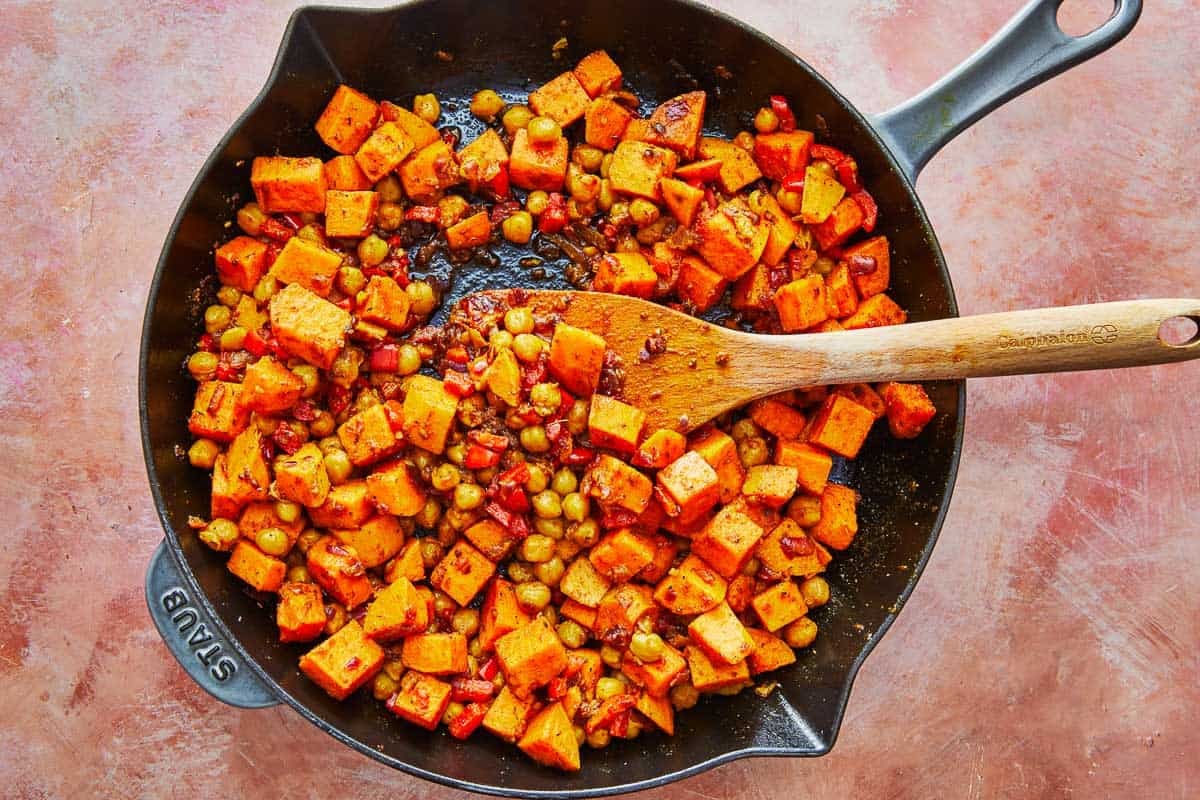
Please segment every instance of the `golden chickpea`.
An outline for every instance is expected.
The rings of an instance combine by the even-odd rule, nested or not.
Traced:
[[[505,129],[510,136],[515,135],[516,131],[527,127],[534,116],[532,111],[526,105],[517,105],[508,109],[504,114],[502,119],[502,123]]]
[[[828,583],[823,577],[815,576],[802,581],[800,588],[801,595],[805,603],[810,609],[825,605],[830,600],[830,588]]]
[[[601,749],[608,746],[611,741],[611,734],[609,730],[603,728],[595,729],[592,733],[586,735],[586,741],[589,747],[596,749]]]
[[[275,514],[283,523],[290,524],[296,522],[299,518],[302,512],[302,507],[297,503],[287,500],[280,500],[275,502],[274,507]]]
[[[434,498],[429,498],[425,504],[415,517],[415,521],[418,526],[428,529],[433,529],[440,518],[442,513],[441,505]]]
[[[759,109],[754,119],[754,124],[755,130],[759,133],[773,133],[779,128],[780,122],[779,118],[775,111],[768,107],[764,107]]]
[[[603,151],[596,147],[586,144],[581,144],[576,146],[572,154],[572,160],[588,173],[597,173],[601,167],[605,154]]]
[[[322,534],[314,528],[307,528],[301,532],[297,539],[296,546],[299,551],[306,554],[315,543],[322,538]]]
[[[398,682],[385,672],[382,671],[373,678],[372,687],[372,693],[375,698],[380,701],[386,701],[399,690],[399,686]]]
[[[832,180],[837,180],[836,172],[833,166],[830,162],[823,159],[816,159],[810,163],[809,168]]]
[[[451,619],[451,626],[454,631],[460,633],[469,638],[473,636],[479,631],[480,625],[480,612],[472,608],[462,608],[455,611]]]
[[[487,121],[491,121],[503,110],[505,103],[498,93],[490,89],[484,89],[475,93],[472,98],[470,104],[471,113],[478,118]]]
[[[538,612],[547,607],[551,599],[551,591],[549,587],[539,581],[527,581],[518,585],[515,589],[516,598],[520,606],[528,612]]]
[[[593,518],[588,518],[571,528],[569,534],[570,539],[581,547],[591,547],[598,541],[600,534],[599,524]]]
[[[357,248],[357,253],[360,261],[364,266],[371,267],[376,266],[381,263],[387,258],[388,252],[387,242],[375,234],[371,234],[360,241]]]
[[[526,583],[535,579],[531,566],[519,561],[510,561],[507,566],[507,573],[509,580],[516,584]]]
[[[290,566],[287,572],[286,578],[288,582],[301,583],[307,583],[312,582],[311,576],[306,566],[302,564]]]
[[[206,308],[204,315],[204,320],[206,332],[214,336],[219,334],[227,328],[230,324],[232,319],[232,315],[229,308],[221,305],[211,305]]]
[[[519,211],[502,220],[501,227],[502,232],[506,240],[512,243],[522,245],[528,243],[532,237],[533,225],[532,215],[527,211]]]
[[[336,280],[336,286],[344,295],[353,296],[365,289],[367,284],[367,280],[362,270],[357,267],[351,266],[344,266],[338,269]]]
[[[633,634],[630,643],[630,651],[636,658],[645,663],[657,662],[663,658],[665,647],[664,642],[658,634],[638,631]]]
[[[636,198],[629,204],[629,213],[631,218],[635,224],[640,226],[649,225],[655,222],[659,219],[661,213],[658,207],[650,201],[643,198]]]
[[[797,649],[811,645],[817,636],[818,630],[816,623],[806,616],[787,625],[783,630],[783,638],[790,647]]]
[[[548,208],[549,202],[549,194],[543,190],[534,190],[529,193],[526,199],[526,210],[535,217],[540,216]]]
[[[535,145],[546,145],[554,143],[563,135],[559,124],[549,117],[538,116],[530,120],[527,129],[530,142]]]
[[[547,452],[552,448],[544,426],[540,425],[524,427],[520,432],[519,437],[520,443],[523,449],[532,453],[543,453]]]
[[[539,533],[548,536],[556,541],[564,537],[565,530],[564,523],[561,517],[555,518],[549,518],[535,517],[534,522],[534,529]]]
[[[522,333],[514,336],[513,351],[519,360],[528,363],[532,363],[536,361],[546,345],[545,341],[536,335],[529,333]]]
[[[306,398],[310,398],[314,396],[320,388],[320,374],[318,368],[314,366],[306,364],[301,364],[292,368],[292,372],[301,379],[304,385],[302,396]]]
[[[770,457],[769,447],[764,439],[757,437],[748,437],[737,444],[738,455],[744,467],[749,468],[767,463]]]
[[[321,410],[316,417],[309,425],[310,434],[316,437],[322,437],[327,436],[333,432],[336,423],[334,417],[327,411]]]
[[[438,98],[433,94],[420,94],[415,97],[413,103],[413,111],[418,117],[431,124],[436,123],[441,114],[441,107]]]
[[[266,303],[275,295],[279,288],[277,280],[272,276],[268,274],[263,276],[256,285],[252,294],[253,298],[259,303]]]
[[[817,524],[822,516],[819,498],[806,495],[798,495],[789,502],[786,508],[786,515],[802,527],[808,528]]]
[[[602,178],[608,178],[611,167],[614,157],[612,153],[605,153],[602,159],[600,169],[600,174]]]
[[[615,200],[610,180],[605,178],[600,181],[600,189],[596,201],[599,210],[606,213],[610,212]]]
[[[396,175],[389,174],[375,184],[374,189],[379,195],[380,203],[387,203],[398,204],[403,198],[403,189],[401,183]]]
[[[528,307],[523,306],[519,306],[508,309],[504,316],[504,324],[506,329],[515,336],[519,334],[528,334],[532,332],[534,328],[534,320],[532,312]]]
[[[376,221],[380,228],[389,231],[393,231],[399,228],[404,219],[404,212],[402,206],[397,203],[385,202],[380,204],[377,213]]]
[[[247,234],[251,236],[258,236],[261,232],[261,228],[267,219],[266,215],[256,203],[248,203],[237,212],[237,222],[240,228]]]
[[[349,619],[346,608],[342,604],[335,602],[331,602],[325,606],[326,618],[325,634],[330,635],[335,634],[345,626]]]
[[[749,152],[752,152],[754,148],[754,135],[747,131],[740,131],[734,138],[733,143],[739,147]]]
[[[622,694],[625,692],[625,685],[617,679],[605,676],[600,678],[597,682],[595,691],[597,700],[602,702]]]
[[[429,570],[436,566],[443,556],[443,546],[435,539],[429,536],[420,539],[420,552],[424,566]]]
[[[259,549],[270,556],[279,557],[285,556],[291,548],[286,532],[277,527],[270,527],[259,530],[255,537],[255,542]]]
[[[781,187],[776,194],[776,199],[783,210],[790,215],[798,215],[801,211],[802,197],[802,193],[788,190]]]
[[[427,316],[435,310],[438,302],[435,290],[427,281],[413,281],[404,289],[409,297],[412,311],[419,316]]]
[[[561,558],[554,554],[549,560],[535,564],[533,570],[536,578],[543,583],[552,587],[556,587],[560,582],[565,571],[565,565]],[[555,544],[555,553],[557,549],[557,542],[552,538],[550,539]]]
[[[221,518],[212,520],[198,535],[200,541],[210,548],[217,551],[226,552],[233,549],[239,538],[239,530],[237,524],[230,520]]]
[[[533,534],[526,537],[521,543],[519,549],[519,557],[525,561],[538,564],[548,561],[555,556],[555,541],[549,537],[541,534]]]
[[[197,351],[190,356],[187,363],[187,368],[192,377],[198,381],[208,381],[213,379],[216,369],[219,364],[219,358],[216,354],[205,351]]]
[[[605,643],[601,648],[600,652],[601,658],[604,664],[615,669],[620,667],[622,660],[622,654],[620,650]]]
[[[400,375],[409,375],[419,371],[421,364],[421,357],[419,352],[415,346],[406,343],[399,348],[398,358],[399,364],[398,371]]]
[[[439,210],[439,226],[444,229],[453,225],[463,217],[469,206],[467,200],[459,195],[451,194],[439,200],[437,205]]]
[[[333,485],[340,485],[349,479],[352,469],[352,464],[344,450],[332,450],[325,453],[323,461],[330,481]]]
[[[557,625],[557,634],[565,646],[571,649],[576,649],[581,647],[587,642],[587,633],[578,623],[572,620],[566,620]]]
[[[700,694],[691,683],[680,683],[671,688],[669,696],[673,706],[676,710],[685,710],[694,707],[698,702],[700,698]]]
[[[212,469],[215,463],[216,456],[221,452],[218,444],[211,440],[202,438],[195,441],[188,450],[189,463],[193,466],[202,469]]]
[[[236,307],[242,295],[236,287],[224,285],[217,291],[217,299],[220,304],[232,309]]]

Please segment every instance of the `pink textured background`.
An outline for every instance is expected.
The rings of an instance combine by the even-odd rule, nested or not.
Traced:
[[[336,744],[288,709],[242,712],[219,705],[188,680],[160,643],[143,608],[143,567],[161,535],[144,478],[135,407],[136,351],[143,304],[157,255],[178,203],[211,147],[261,87],[292,4],[284,2],[0,2],[0,204],[7,228],[0,280],[6,307],[0,328],[0,504],[7,518],[0,545],[0,794],[19,797],[248,795],[421,797],[454,795],[382,767]],[[1200,566],[1200,365],[972,382],[959,484],[941,542],[917,591],[858,679],[839,743],[831,756],[817,761],[744,761],[672,787],[671,797],[943,797],[1185,797],[1200,791],[1200,623],[1194,579]],[[1199,225],[1200,9],[1194,0],[1156,0],[1131,36],[1115,49],[996,112],[948,147],[927,170],[919,187],[950,262],[963,313],[1143,296],[1200,295]],[[717,4],[790,45],[868,112],[886,108],[922,88],[979,45],[1017,9],[1021,0],[750,0]],[[1106,0],[1072,0],[1067,6],[1077,31],[1106,8]]]

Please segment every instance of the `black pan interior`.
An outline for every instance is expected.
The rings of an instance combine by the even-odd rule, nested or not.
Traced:
[[[398,721],[368,696],[336,704],[297,671],[301,647],[278,644],[273,617],[224,570],[224,558],[206,550],[186,528],[188,514],[207,515],[207,476],[187,465],[176,446],[189,441],[185,423],[195,387],[181,367],[200,329],[199,311],[212,299],[212,248],[227,237],[235,208],[249,198],[249,160],[256,154],[329,155],[311,128],[336,84],[344,81],[378,98],[408,104],[416,92],[436,91],[449,124],[460,125],[467,142],[482,128],[466,111],[471,92],[486,85],[515,100],[594,49],[606,48],[624,69],[627,83],[649,104],[697,86],[709,91],[709,126],[727,135],[748,127],[753,113],[774,92],[790,97],[801,126],[821,132],[819,139],[853,152],[882,211],[880,229],[893,243],[893,295],[916,320],[954,316],[957,311],[940,252],[919,203],[862,117],[808,67],[765,37],[724,16],[680,0],[650,4],[634,0],[505,0],[487,3],[430,0],[383,12],[305,9],[292,21],[291,40],[264,94],[213,154],[180,212],[149,300],[143,350],[143,421],[152,483],[172,546],[177,546],[214,611],[269,680],[315,723],[381,761],[430,777],[492,792],[590,793],[668,780],[741,753],[822,755],[832,745],[856,666],[908,595],[936,537],[953,480],[961,434],[961,383],[930,386],[941,415],[917,442],[899,442],[877,428],[859,460],[836,466],[835,479],[854,485],[862,495],[859,538],[829,574],[835,601],[813,614],[821,629],[817,644],[777,676],[780,688],[770,696],[711,697],[678,718],[676,736],[647,735],[584,755],[582,772],[571,776],[544,770],[492,737],[478,734],[466,745]],[[540,283],[518,264],[513,252],[504,252],[500,267],[467,266],[452,276],[450,300],[474,290],[519,285],[558,286],[555,269]],[[565,36],[561,60],[551,58],[552,46]]]

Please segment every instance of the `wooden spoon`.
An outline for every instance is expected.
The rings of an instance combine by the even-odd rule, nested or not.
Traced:
[[[537,316],[552,316],[600,335],[622,359],[625,372],[623,399],[647,412],[649,425],[688,431],[729,410],[764,396],[799,387],[862,382],[917,381],[1128,367],[1182,361],[1200,357],[1200,335],[1193,331],[1200,321],[1200,299],[1150,299],[988,314],[842,332],[784,335],[753,334],[717,326],[649,301],[615,294],[561,291],[529,291],[527,302]],[[1188,318],[1193,332],[1185,342],[1173,344],[1161,338],[1162,323],[1174,318]],[[506,290],[481,293],[503,302]],[[657,339],[666,348],[655,354],[650,339]]]

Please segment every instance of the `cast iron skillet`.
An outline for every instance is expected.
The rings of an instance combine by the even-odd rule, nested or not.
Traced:
[[[882,211],[880,230],[893,244],[893,295],[916,321],[957,315],[955,299],[941,251],[912,186],[921,167],[949,139],[1005,100],[1111,46],[1129,32],[1140,14],[1141,0],[1115,0],[1113,17],[1088,36],[1069,38],[1055,24],[1059,0],[1034,0],[978,53],[925,93],[881,116],[866,118],[805,63],[760,32],[687,0],[494,0],[422,0],[384,11],[303,8],[292,16],[267,86],[211,154],[186,197],[167,238],[149,294],[141,347],[139,400],[144,452],[153,496],[167,536],[152,558],[146,584],[150,613],[173,654],[198,683],[226,704],[256,709],[285,702],[337,739],[388,765],[451,786],[502,795],[585,797],[660,785],[740,757],[774,755],[822,756],[833,746],[855,672],[910,594],[937,538],[950,497],[962,440],[964,393],[961,381],[930,387],[940,413],[932,428],[913,443],[892,439],[876,430],[857,462],[838,464],[836,477],[861,491],[861,534],[829,574],[835,602],[815,614],[822,631],[816,645],[776,676],[781,686],[769,696],[708,697],[694,710],[679,715],[676,736],[648,735],[585,754],[582,772],[569,776],[536,766],[513,747],[483,734],[464,744],[399,721],[364,693],[338,704],[297,671],[302,646],[279,644],[272,616],[187,529],[187,516],[208,514],[208,477],[180,457],[194,386],[182,367],[199,329],[198,312],[213,292],[212,255],[238,205],[250,197],[247,162],[257,154],[303,155],[327,152],[311,128],[335,86],[343,81],[376,97],[408,103],[416,91],[435,91],[467,141],[480,131],[465,109],[471,92],[486,85],[515,100],[594,49],[607,48],[648,105],[699,85],[709,91],[708,125],[726,135],[749,126],[749,116],[774,92],[789,96],[801,127],[819,131],[819,139],[853,153]],[[500,267],[467,266],[455,274],[446,304],[475,289],[534,284],[551,289],[556,277],[536,283],[508,251]],[[570,42],[561,61],[550,59],[551,46],[562,36]]]

